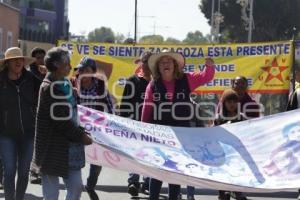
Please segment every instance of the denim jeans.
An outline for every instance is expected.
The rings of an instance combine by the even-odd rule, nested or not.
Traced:
[[[6,200],[23,200],[27,188],[28,182],[29,173],[30,165],[32,159],[33,149],[33,138],[18,138],[18,139],[2,136],[0,136],[0,156],[2,160],[4,178],[3,176],[4,194]],[[17,182],[15,185],[15,178],[17,172]]]
[[[191,186],[187,186],[187,197],[194,197],[195,191],[195,187]]]
[[[94,190],[98,180],[99,175],[102,169],[102,167],[100,166],[95,165],[91,164],[90,166],[90,170],[89,175],[87,179],[87,183],[86,185],[87,189],[92,190]]]
[[[129,173],[128,184],[129,185],[133,184],[138,185],[139,185],[139,181],[140,175],[139,174]]]
[[[159,200],[159,196],[162,185],[162,181],[152,178],[150,180],[150,191],[149,200]],[[169,184],[169,188],[168,192],[169,200],[178,200],[178,198],[180,194],[180,185]]]
[[[65,184],[67,191],[67,195],[65,199],[68,200],[80,200],[80,197],[83,189],[82,184],[81,170],[69,170],[68,173],[68,178],[64,178],[63,180]],[[53,176],[45,174],[42,174],[42,193],[43,191],[44,200],[58,200],[59,194],[59,177],[57,176]]]
[[[0,158],[0,183],[3,184],[3,167],[1,157]]]

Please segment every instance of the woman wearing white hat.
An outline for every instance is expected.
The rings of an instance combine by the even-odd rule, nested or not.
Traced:
[[[14,199],[19,200],[24,199],[24,195],[27,187],[30,164],[32,158],[33,150],[34,126],[35,110],[40,82],[31,72],[27,71],[24,67],[34,62],[34,58],[23,56],[20,48],[16,47],[13,47],[6,50],[5,54],[5,58],[0,60],[0,66],[3,66],[3,70],[0,74],[0,153],[3,164],[4,174],[4,187],[5,199],[10,200]],[[15,187],[15,179],[16,171],[18,174],[17,184]]]
[[[182,54],[166,51],[151,56],[147,62],[152,73],[153,79],[148,85],[146,90],[145,99],[142,112],[142,121],[150,123],[172,126],[190,127],[190,122],[193,117],[192,110],[193,112],[193,106],[190,100],[190,93],[195,89],[213,79],[215,71],[213,59],[209,58],[205,59],[205,63],[206,69],[202,72],[198,72],[183,74],[183,68],[185,64],[185,60]],[[162,182],[152,178],[150,182],[150,200],[158,200]],[[177,200],[180,193],[180,185],[169,184],[169,200]],[[189,199],[194,199],[192,195]]]

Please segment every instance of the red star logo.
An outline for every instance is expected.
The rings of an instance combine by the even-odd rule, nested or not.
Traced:
[[[268,75],[265,81],[266,84],[268,82],[275,78],[279,80],[283,83],[284,81],[283,82],[282,72],[288,68],[287,66],[279,66],[277,61],[275,57],[274,60],[272,62],[271,67],[270,65],[268,66],[262,67],[263,70],[269,73],[268,74]]]

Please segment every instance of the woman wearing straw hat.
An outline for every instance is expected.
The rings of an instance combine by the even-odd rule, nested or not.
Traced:
[[[195,89],[213,79],[215,71],[213,59],[209,58],[205,59],[205,63],[206,69],[202,72],[198,72],[183,74],[183,68],[185,64],[185,60],[182,54],[166,51],[160,52],[162,53],[152,55],[147,62],[152,73],[153,79],[148,85],[146,90],[145,99],[142,112],[142,121],[157,124],[172,126],[176,126],[189,127],[191,119],[193,118],[192,111],[193,107],[190,101],[190,93]],[[151,178],[150,183],[150,200],[158,200],[162,182],[159,180]],[[169,184],[169,200],[177,200],[180,193],[180,185]],[[193,193],[188,199],[193,199]]]
[[[24,67],[34,62],[34,58],[23,56],[20,48],[16,47],[13,47],[6,50],[4,59],[0,60],[0,66],[3,66],[3,70],[0,74],[0,153],[3,164],[4,174],[4,187],[5,199],[7,200],[18,199],[16,200],[24,199],[24,195],[27,187],[30,164],[32,158],[33,150],[34,126],[35,110],[40,82],[31,72],[27,71]],[[15,180],[16,170],[18,174],[17,184],[15,187]]]

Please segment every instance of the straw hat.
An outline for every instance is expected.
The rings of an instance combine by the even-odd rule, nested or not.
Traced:
[[[179,72],[184,67],[185,63],[185,59],[182,54],[169,51],[170,50],[163,50],[163,51],[157,54],[155,54],[151,55],[148,61],[148,65],[153,75],[157,69],[155,68],[156,64],[162,57],[167,56],[172,57],[177,63],[179,68]]]
[[[24,58],[24,64],[25,66],[34,63],[36,59],[31,57],[23,56],[22,50],[20,48],[16,47],[12,47],[10,48],[5,51],[5,55],[4,59],[0,59],[0,66],[4,64],[4,62],[11,59]]]

